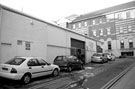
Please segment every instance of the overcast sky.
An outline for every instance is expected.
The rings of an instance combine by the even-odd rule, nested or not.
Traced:
[[[16,10],[23,11],[23,12],[38,18],[43,20],[50,21],[54,21],[73,14],[78,14],[78,15],[91,12],[97,10],[98,10],[109,7],[116,5],[117,5],[128,2],[132,1],[134,0],[0,0],[0,4],[2,4],[12,8]]]

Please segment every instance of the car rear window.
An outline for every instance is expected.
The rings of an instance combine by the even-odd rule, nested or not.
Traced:
[[[73,56],[66,56],[67,59],[75,59],[77,57]]]
[[[62,56],[57,56],[55,59],[55,61],[62,61]]]
[[[22,58],[14,58],[6,62],[4,63],[6,64],[15,65],[19,65],[23,63],[26,59]]]
[[[104,55],[111,55],[108,53],[104,53]]]
[[[100,54],[96,53],[98,54],[93,54],[93,56],[102,56],[102,54]]]

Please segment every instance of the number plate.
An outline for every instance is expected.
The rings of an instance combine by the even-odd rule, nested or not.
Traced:
[[[6,68],[2,67],[2,70],[8,70],[8,68]]]

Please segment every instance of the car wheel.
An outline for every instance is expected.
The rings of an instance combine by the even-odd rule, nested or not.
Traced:
[[[68,72],[71,72],[72,71],[72,67],[70,65],[68,68]]]
[[[53,77],[54,75],[55,77],[59,75],[59,73],[58,69],[54,69],[53,73]]]
[[[22,78],[21,80],[23,84],[27,84],[30,83],[31,79],[31,76],[29,74],[25,74]]]

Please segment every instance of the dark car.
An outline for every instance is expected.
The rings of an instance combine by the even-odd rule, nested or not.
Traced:
[[[54,64],[59,66],[61,70],[65,69],[69,71],[70,72],[74,69],[79,69],[77,68],[82,69],[83,69],[83,62],[80,60],[75,56],[57,56],[54,60],[53,64],[54,62]]]

